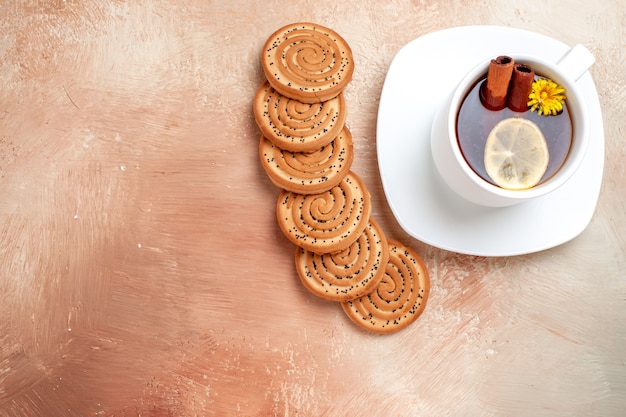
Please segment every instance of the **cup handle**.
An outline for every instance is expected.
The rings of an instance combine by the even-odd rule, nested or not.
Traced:
[[[576,81],[587,72],[590,67],[594,64],[595,58],[589,50],[583,44],[577,44],[564,54],[557,63],[572,80]]]

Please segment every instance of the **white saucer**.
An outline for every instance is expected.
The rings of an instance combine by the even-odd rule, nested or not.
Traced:
[[[510,256],[536,252],[565,243],[580,234],[589,224],[596,206],[601,184],[604,159],[604,135],[600,105],[594,83],[589,72],[583,75],[578,82],[588,101],[590,121],[591,143],[583,164],[568,183],[549,195],[533,201],[506,208],[487,208],[470,203],[453,193],[441,179],[432,162],[430,146],[430,133],[432,121],[436,112],[464,74],[480,61],[497,55],[530,53],[557,61],[570,47],[550,37],[517,29],[489,26],[469,26],[448,29],[423,36],[405,45],[393,59],[382,90],[377,121],[377,154],[382,183],[390,208],[402,228],[412,236],[426,243],[443,249],[466,254],[485,256]]]

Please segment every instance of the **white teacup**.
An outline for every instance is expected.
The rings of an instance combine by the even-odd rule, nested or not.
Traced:
[[[487,73],[491,57],[476,66],[465,75],[434,119],[431,134],[431,149],[435,165],[442,178],[452,190],[469,201],[483,206],[504,207],[527,201],[547,194],[559,188],[571,178],[583,161],[590,140],[588,111],[584,96],[577,84],[578,79],[591,67],[595,60],[592,54],[583,45],[576,45],[560,58],[553,62],[536,56],[501,53],[514,59],[516,63],[522,63],[531,66],[537,74],[549,78],[566,89],[566,100],[572,123],[572,140],[569,152],[563,164],[554,175],[544,182],[526,190],[511,190],[502,188],[487,181],[479,176],[469,165],[462,154],[456,134],[456,124],[458,112],[465,97],[480,78]]]

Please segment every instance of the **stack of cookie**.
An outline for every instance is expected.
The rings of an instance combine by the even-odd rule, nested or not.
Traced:
[[[386,238],[381,228],[371,216],[371,196],[361,179],[351,170],[354,154],[352,136],[346,125],[347,108],[343,92],[352,78],[354,65],[351,49],[342,37],[330,29],[313,23],[305,22],[286,25],[267,38],[260,60],[266,79],[255,94],[253,108],[255,119],[262,133],[259,148],[260,161],[269,178],[281,190],[276,207],[277,222],[284,235],[296,246],[295,261],[296,270],[304,286],[316,296],[340,303],[344,311],[358,325],[375,333],[389,333],[402,329],[417,319],[425,307],[429,292],[429,275],[420,256],[400,243]]]

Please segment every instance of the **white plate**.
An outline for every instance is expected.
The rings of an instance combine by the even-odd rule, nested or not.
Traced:
[[[588,101],[591,126],[591,144],[581,167],[567,184],[549,195],[533,201],[506,208],[488,208],[475,205],[454,194],[441,179],[432,162],[430,146],[430,133],[432,121],[436,112],[464,74],[481,61],[490,57],[506,54],[534,54],[556,61],[570,47],[550,37],[517,29],[489,26],[469,26],[448,29],[423,36],[405,45],[393,59],[382,90],[377,121],[377,154],[382,183],[390,208],[402,228],[412,236],[433,246],[461,253],[484,256],[510,256],[536,252],[565,243],[580,234],[589,224],[596,206],[602,179],[604,156],[604,136],[600,105],[594,83],[589,72],[583,75],[578,82]]]

